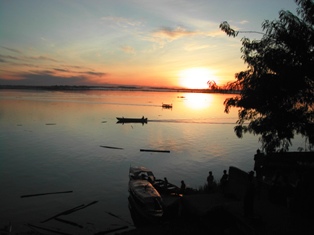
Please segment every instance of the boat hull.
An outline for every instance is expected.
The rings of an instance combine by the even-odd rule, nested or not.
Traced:
[[[144,123],[142,124],[147,123],[147,118],[131,118],[117,117],[118,123]]]
[[[133,180],[133,179],[129,181],[129,191],[130,195],[129,199],[133,208],[143,217],[149,221],[154,223],[159,222],[163,215],[162,199],[160,195],[157,190],[153,186],[153,185],[146,180]]]

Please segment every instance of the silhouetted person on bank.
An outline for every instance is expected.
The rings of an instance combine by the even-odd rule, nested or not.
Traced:
[[[207,178],[208,191],[211,192],[213,191],[214,185],[214,177],[211,170],[210,172],[209,170],[209,174]]]
[[[164,179],[164,188],[165,192],[168,192],[168,181],[166,177]]]
[[[226,170],[224,170],[223,173],[223,175],[220,181],[222,192],[224,195],[226,188],[229,178],[229,176]]]
[[[248,179],[247,186],[243,201],[244,215],[246,217],[250,217],[254,216],[254,202],[256,191],[255,181],[254,176],[254,172],[252,171],[250,171],[248,175]]]
[[[262,173],[264,172],[262,172],[265,159],[265,157],[264,153],[261,153],[261,152],[258,148],[257,151],[255,155],[254,156],[254,171],[256,172],[256,176],[257,180],[261,181],[263,176]]]
[[[185,193],[186,185],[184,181],[182,179],[181,183],[180,192],[181,194]]]

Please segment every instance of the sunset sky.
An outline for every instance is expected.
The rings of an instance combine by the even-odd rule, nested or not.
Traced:
[[[215,80],[218,86],[234,80],[234,74],[247,68],[240,56],[241,38],[245,36],[254,39],[258,39],[262,36],[258,34],[241,34],[236,38],[230,38],[219,29],[219,24],[224,21],[228,21],[233,28],[240,30],[249,30],[262,31],[261,24],[266,19],[271,20],[278,19],[278,12],[283,9],[295,13],[297,6],[293,0],[134,0],[0,0],[0,85],[104,85],[113,84],[170,87],[207,88],[207,80]]]

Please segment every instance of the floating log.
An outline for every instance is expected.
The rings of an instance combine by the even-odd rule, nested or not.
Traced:
[[[94,201],[86,205],[83,204],[79,206],[73,208],[57,214],[41,222],[42,223],[44,223],[51,220],[56,218],[62,215],[67,215],[79,210],[83,209],[94,204],[98,202],[99,201]]]
[[[140,149],[140,151],[147,152],[157,152],[170,153],[170,150],[156,150],[144,149]]]
[[[133,225],[133,224],[126,220],[125,220],[118,216],[110,212],[105,212],[108,214],[116,218],[121,220],[122,221],[127,223],[131,225]]]
[[[46,125],[56,125],[56,123],[46,123]]]
[[[57,219],[57,221],[72,225],[80,228],[83,228],[83,226],[71,221],[66,220],[58,218],[55,218],[56,221]]]
[[[71,235],[72,234],[61,232],[60,231],[51,229],[38,226],[30,224],[26,224],[31,228],[33,228],[40,229],[46,231],[47,231],[59,234],[67,235]]]
[[[57,218],[58,216],[65,215],[69,214],[83,207],[85,205],[83,204],[79,206],[73,208],[57,214],[41,222],[42,223],[44,223],[53,219]]]
[[[101,231],[94,234],[97,235],[101,235],[110,233],[118,231],[123,229],[127,229],[129,227],[127,226],[123,226],[118,228],[117,228],[104,231]]]
[[[47,195],[56,194],[71,193],[74,191],[63,191],[61,192],[52,192],[46,193],[34,194],[26,195],[22,195],[21,198],[29,197],[40,196]]]
[[[107,146],[103,146],[101,145],[100,147],[112,149],[121,149],[122,150],[124,148],[117,147]]]

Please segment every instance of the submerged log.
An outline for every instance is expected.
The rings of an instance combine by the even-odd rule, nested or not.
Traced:
[[[147,152],[157,152],[170,153],[170,150],[156,150],[144,149],[140,149],[140,151]]]
[[[26,224],[31,228],[33,228],[40,229],[46,231],[47,231],[59,234],[67,235],[71,235],[72,234],[62,232],[57,230],[52,229],[38,226],[30,224]]]
[[[133,224],[126,220],[125,220],[122,218],[110,212],[105,212],[108,214],[118,219],[131,225],[133,225]]]
[[[97,235],[101,235],[110,233],[118,231],[123,229],[127,229],[129,227],[127,226],[123,226],[118,228],[117,228],[104,231],[101,231],[94,234]]]
[[[122,149],[120,150],[124,149],[119,147],[105,146],[101,146],[103,145],[99,146],[103,148],[116,149]]]
[[[56,218],[54,219],[60,222],[68,224],[81,228],[83,228],[83,226],[71,221],[66,220],[58,218]]]
[[[47,195],[56,194],[71,193],[74,191],[63,191],[61,192],[52,192],[46,193],[34,194],[26,195],[22,195],[21,198],[29,197],[40,196]]]
[[[44,223],[51,220],[56,218],[62,215],[67,215],[77,211],[85,208],[94,204],[98,202],[99,201],[94,201],[86,205],[83,204],[79,206],[73,208],[57,214],[41,222],[42,223]]]

